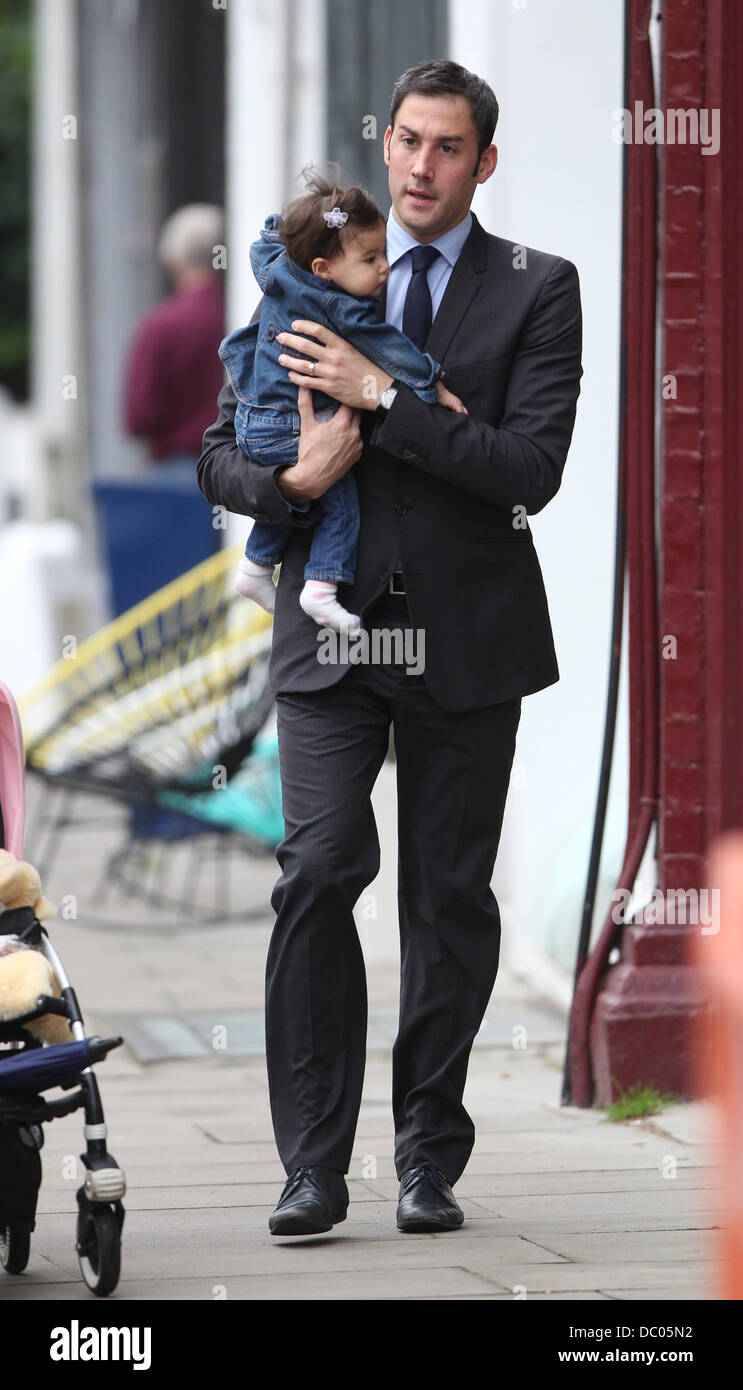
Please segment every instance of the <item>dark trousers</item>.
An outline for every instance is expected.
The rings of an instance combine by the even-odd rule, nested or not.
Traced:
[[[266,1044],[271,1107],[278,1151],[287,1172],[305,1163],[349,1171],[364,1076],[367,1012],[365,967],[353,916],[354,904],[379,871],[380,851],[370,794],[387,752],[392,721],[396,753],[399,833],[398,888],[401,966],[399,1031],[393,1051],[393,1107],[397,1174],[430,1160],[454,1183],[464,1170],[474,1143],[474,1126],[462,1103],[470,1050],[491,995],[499,960],[500,913],[490,886],[500,834],[521,708],[521,698],[465,713],[448,713],[432,702],[423,676],[406,674],[404,663],[355,665],[329,690],[277,696],[278,737],[286,835],[276,853],[282,872],[271,899],[277,916],[268,954],[266,981]],[[385,598],[366,626],[395,628],[411,625],[405,600]]]

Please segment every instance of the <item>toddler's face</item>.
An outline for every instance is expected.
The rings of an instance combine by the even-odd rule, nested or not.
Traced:
[[[386,256],[386,223],[381,220],[374,226],[360,229],[354,237],[345,241],[342,254],[328,261],[331,278],[341,289],[354,296],[378,296],[389,277],[389,266]]]

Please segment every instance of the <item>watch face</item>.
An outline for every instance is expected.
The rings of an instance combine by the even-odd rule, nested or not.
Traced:
[[[379,397],[379,404],[383,406],[384,409],[389,409],[394,401],[396,394],[396,388],[392,386],[383,389]]]

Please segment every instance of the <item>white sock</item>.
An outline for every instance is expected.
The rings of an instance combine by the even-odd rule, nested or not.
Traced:
[[[326,626],[336,630],[348,630],[350,634],[362,630],[359,616],[349,613],[337,600],[337,585],[332,582],[313,580],[306,580],[298,601],[304,612],[310,616],[321,626]]]
[[[235,581],[235,587],[238,593],[253,600],[267,612],[273,613],[275,605],[275,587],[273,581],[273,566],[261,566],[245,557],[240,560],[238,567],[238,574]]]

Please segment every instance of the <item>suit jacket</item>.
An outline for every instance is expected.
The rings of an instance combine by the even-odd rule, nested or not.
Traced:
[[[448,711],[465,711],[536,692],[560,679],[543,580],[527,517],[541,511],[558,491],[572,435],[581,375],[582,318],[577,270],[569,261],[487,234],[474,216],[471,232],[454,268],[424,349],[443,365],[445,382],[468,406],[468,417],[425,402],[402,385],[390,410],[364,414],[365,448],[355,468],[361,516],[356,583],[339,587],[339,599],[348,610],[364,615],[382,592],[398,556],[404,575],[412,624],[425,632],[425,680],[433,700]],[[298,599],[319,504],[290,509],[277,488],[278,469],[263,468],[241,454],[234,437],[235,398],[229,384],[220,392],[218,421],[205,432],[197,479],[206,499],[261,521],[290,522],[296,530],[283,559],[277,593],[270,678],[275,693],[322,689],[341,679],[349,667],[318,662],[320,628],[300,608]]]

